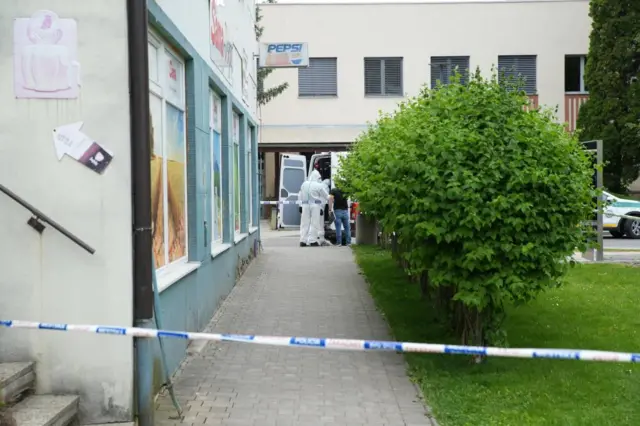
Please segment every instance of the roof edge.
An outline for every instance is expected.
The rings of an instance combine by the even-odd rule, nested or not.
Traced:
[[[347,0],[336,2],[325,2],[319,1],[301,2],[293,0],[289,2],[272,3],[262,2],[257,2],[256,6],[262,7],[266,6],[270,7],[287,6],[361,6],[384,5],[441,5],[464,4],[474,5],[483,4],[501,4],[524,3],[588,3],[590,0],[447,0],[418,0],[412,1],[408,0],[394,1],[390,0],[372,1],[368,0],[362,1],[351,1]]]

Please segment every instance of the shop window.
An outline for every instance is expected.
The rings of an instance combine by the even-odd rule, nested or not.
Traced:
[[[223,222],[224,218],[223,213],[222,180],[222,176],[224,168],[224,162],[222,156],[222,144],[221,140],[222,126],[222,107],[221,98],[211,91],[210,96],[210,124],[211,150],[212,156],[211,161],[212,169],[211,173],[212,179],[212,230],[211,234],[212,240],[212,246],[223,242]]]
[[[153,243],[153,252],[157,268],[163,268],[174,263],[187,260],[187,231],[186,156],[185,99],[184,62],[159,40],[150,34],[149,55],[151,147],[151,184]]]
[[[246,147],[245,152],[246,159],[245,164],[245,173],[247,185],[248,202],[247,206],[248,214],[248,227],[254,226],[253,217],[254,217],[253,206],[254,205],[253,198],[253,183],[252,179],[253,167],[254,167],[253,162],[252,151],[253,133],[250,128],[247,127],[247,131],[245,139],[246,142],[245,147]]]
[[[234,112],[233,115],[233,169],[233,176],[234,222],[234,229],[236,234],[241,233],[241,209],[242,205],[241,196],[240,169],[240,119],[238,114]]]

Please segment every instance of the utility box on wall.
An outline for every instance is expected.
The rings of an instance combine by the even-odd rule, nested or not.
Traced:
[[[95,249],[94,255],[89,253],[64,234],[45,223],[41,233],[26,224],[32,213],[0,191],[0,316],[4,318],[56,323],[132,325],[132,244],[128,37],[126,0],[66,0],[44,1],[4,0],[0,9],[0,90],[0,183],[66,229],[73,236]],[[133,347],[131,338],[9,329],[0,331],[0,361],[36,361],[38,393],[71,393],[81,395],[81,419],[84,423],[131,421],[133,393]]]

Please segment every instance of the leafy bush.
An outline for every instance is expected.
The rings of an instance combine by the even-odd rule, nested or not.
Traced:
[[[585,81],[590,93],[589,99],[580,109],[578,124],[583,140],[603,139],[605,165],[604,170],[604,184],[611,192],[626,193],[628,186],[639,177],[640,165],[640,30],[640,2],[624,0],[592,0],[590,6],[590,15],[593,21],[588,58],[585,75]]]
[[[566,258],[584,243],[584,228],[579,224],[593,213],[590,159],[573,136],[565,132],[563,126],[555,123],[552,111],[525,111],[529,99],[511,83],[500,83],[496,76],[484,80],[477,71],[466,85],[459,84],[459,77],[449,85],[432,90],[424,88],[418,96],[400,104],[394,114],[381,114],[379,120],[360,136],[342,163],[338,184],[359,201],[361,209],[376,218],[384,229],[396,231],[403,264],[410,275],[420,277],[424,291],[441,302],[465,344],[505,343],[500,327],[507,302],[527,302],[547,288],[556,286],[568,266]]]

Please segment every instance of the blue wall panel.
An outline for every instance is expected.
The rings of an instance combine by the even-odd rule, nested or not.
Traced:
[[[164,290],[160,296],[163,328],[171,330],[200,331],[208,324],[220,304],[232,289],[236,281],[238,262],[251,256],[255,242],[259,237],[259,231],[248,236],[238,243],[234,243],[232,207],[233,200],[231,150],[232,109],[241,114],[241,182],[246,184],[242,169],[245,159],[243,138],[249,136],[247,126],[257,128],[257,124],[240,101],[222,82],[209,66],[208,61],[200,57],[189,42],[157,4],[155,0],[148,0],[150,26],[155,30],[184,57],[186,63],[187,139],[188,235],[189,261],[202,263],[199,268]],[[223,99],[222,155],[226,162],[223,167],[224,241],[232,246],[228,250],[211,258],[211,238],[213,233],[211,167],[211,142],[209,124],[209,89],[215,90]],[[172,339],[164,341],[170,372],[174,372],[184,358],[188,341]],[[156,342],[154,373],[156,387],[162,384],[162,376],[159,347]],[[250,205],[258,206],[258,192],[255,185],[254,198],[250,203],[243,202],[242,222],[246,231]],[[257,184],[257,162],[255,160],[252,175],[253,182]],[[257,141],[254,137],[253,153],[257,161]],[[246,186],[241,186],[241,194],[245,200]]]

